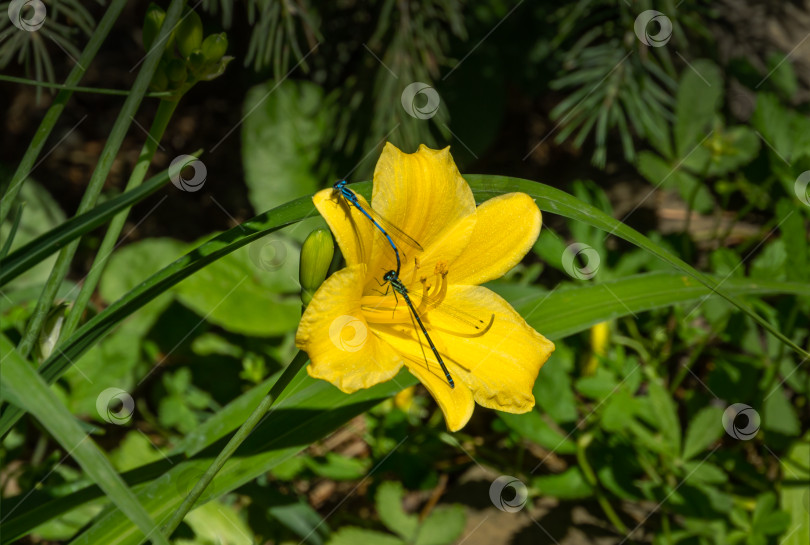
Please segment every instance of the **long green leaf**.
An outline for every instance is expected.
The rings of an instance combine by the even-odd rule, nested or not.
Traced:
[[[139,72],[107,138],[97,164],[86,187],[78,208],[77,215],[88,211],[95,205],[115,158],[153,76],[163,53],[161,46],[147,52]],[[79,240],[73,240],[60,250],[58,256],[24,331],[17,350],[24,357],[28,356],[35,343],[59,287],[66,276],[72,259],[78,247]],[[174,30],[175,26],[179,21],[186,0],[172,0],[170,4],[156,40],[156,44],[162,44]]]
[[[118,212],[141,201],[162,187],[169,179],[168,169],[153,177],[141,186],[118,196],[97,206],[85,213],[74,217],[17,249],[0,262],[0,286],[4,285],[66,245],[69,242],[105,223]]]
[[[527,180],[502,176],[468,175],[467,179],[477,196],[487,198],[510,192],[523,192],[535,198],[541,210],[559,214],[568,218],[587,223],[625,240],[651,253],[665,262],[682,271],[737,307],[753,319],[762,327],[804,358],[810,358],[810,354],[786,336],[781,331],[759,315],[746,303],[725,288],[725,279],[717,280],[697,270],[661,246],[656,244],[640,233],[598,209],[583,202],[560,190]]]
[[[315,210],[310,197],[304,197],[273,209],[223,233],[200,246],[153,275],[137,287],[90,320],[68,339],[60,350],[45,361],[41,368],[42,376],[50,383],[57,379],[75,360],[118,323],[169,288],[213,261],[275,230],[313,215]],[[564,192],[539,183],[514,178],[477,175],[467,175],[467,179],[478,197],[490,197],[514,191],[522,191],[534,197],[541,209],[583,222],[612,233],[646,250],[683,271],[754,318],[781,340],[800,353],[805,352],[756,314],[736,296],[718,288],[723,282],[701,273],[639,233],[592,206]],[[0,417],[0,436],[4,436],[22,414],[20,410],[10,406]],[[371,182],[353,184],[354,190],[366,196],[370,194]]]
[[[503,294],[527,319],[528,323],[549,338],[555,340],[580,332],[599,322],[661,307],[698,302],[708,295],[715,298],[711,291],[681,275],[670,273],[647,273],[599,284],[590,284],[549,292],[539,289],[531,289],[528,294]],[[131,485],[146,483],[169,471],[186,457],[195,459],[172,476],[172,484],[190,475],[198,478],[207,466],[196,462],[209,449],[211,445],[225,437],[239,426],[267,393],[276,379],[272,379],[242,395],[186,436],[171,454],[171,460],[157,462],[124,474],[126,481]],[[88,487],[55,500],[48,491],[32,494],[6,524],[2,543],[8,543],[28,533],[43,520],[54,517],[101,495],[97,487]],[[316,396],[327,403],[348,405],[355,402],[357,393],[347,397],[321,380],[310,383],[296,382],[283,397],[284,410],[305,412],[309,396]],[[810,287],[801,283],[765,282],[736,279],[729,282],[729,287],[736,295],[769,295],[783,293],[810,295]],[[404,372],[397,379],[378,391],[378,400],[414,383],[416,379]],[[260,465],[250,472],[255,476],[292,454],[285,449],[280,453],[267,453]],[[18,502],[14,498],[3,502],[3,513],[18,509]],[[232,490],[238,483],[221,481],[219,485]],[[300,445],[307,445],[308,436],[300,439]],[[342,415],[347,421],[354,412]],[[240,484],[245,474],[239,472]],[[302,375],[297,381],[309,380]],[[320,417],[312,415],[315,421]],[[217,453],[211,449],[211,456]]]
[[[544,334],[551,331],[555,337],[564,337],[584,330],[599,322],[655,309],[680,304],[698,302],[705,298],[714,296],[712,291],[690,278],[680,274],[659,272],[636,275],[598,284],[589,284],[557,290],[545,297],[541,297],[517,305],[516,309],[532,327]],[[742,278],[730,278],[724,284],[725,289],[734,296],[788,294],[810,296],[810,285],[796,282],[767,281]]]
[[[163,537],[155,523],[141,506],[135,496],[116,472],[103,452],[80,426],[68,409],[34,369],[16,351],[13,344],[4,336],[0,334],[0,370],[4,387],[4,393],[12,403],[24,408],[40,421],[52,436],[60,443],[127,518],[135,524],[133,531],[148,536],[153,542],[168,545],[168,541]]]
[[[4,221],[11,209],[24,181],[30,174],[40,153],[73,92],[69,89],[64,89],[57,94],[39,126],[32,140],[9,183],[8,187],[0,202],[0,224]],[[113,0],[89,40],[79,59],[75,64],[65,81],[67,87],[75,86],[79,82],[117,20],[127,0]]]
[[[357,415],[366,411],[407,385],[416,382],[406,371],[397,376],[397,382],[391,381],[351,395],[344,394],[326,382],[313,379],[302,370],[285,391],[285,395],[237,452],[214,478],[201,498],[200,503],[216,498],[248,482],[294,455]],[[137,491],[139,499],[156,520],[163,521],[179,506],[183,499],[223,445],[222,441],[215,443],[191,460],[174,465],[164,475]],[[120,511],[111,511],[102,516],[89,530],[75,539],[72,545],[134,545],[142,543],[142,537]],[[242,422],[229,422],[237,426]]]

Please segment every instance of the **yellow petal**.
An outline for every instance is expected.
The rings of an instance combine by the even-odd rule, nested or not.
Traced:
[[[425,259],[420,256],[408,255],[409,248],[399,248],[404,255],[402,264],[413,263],[413,257],[419,257],[422,266],[431,272],[436,260],[453,261],[466,245],[474,227],[475,203],[471,190],[460,174],[448,149],[434,150],[422,145],[416,153],[410,154],[404,153],[391,144],[387,143],[375,168],[372,204],[375,211],[419,243],[426,252]],[[377,277],[378,269],[391,269],[394,262],[392,250],[379,243],[374,249],[374,258],[369,264],[369,272]]]
[[[454,316],[434,310],[428,313],[431,335],[442,339],[444,346],[441,353],[445,362],[458,385],[464,384],[473,391],[475,401],[482,406],[513,413],[528,412],[534,405],[532,389],[540,369],[554,350],[554,344],[532,329],[525,321],[505,300],[486,288],[478,286],[450,286],[442,305],[448,305],[457,312]],[[457,318],[459,311],[486,321],[495,316],[490,328],[480,335],[474,337],[474,330]]]
[[[367,272],[364,264],[347,267],[337,272],[327,279],[316,292],[301,320],[296,336],[296,345],[310,356],[311,362],[307,369],[311,377],[327,380],[346,393],[351,393],[362,388],[367,388],[395,377],[402,365],[402,358],[388,345],[377,338],[368,324],[360,307],[362,287]]]
[[[448,280],[451,284],[477,285],[502,276],[518,263],[532,247],[539,234],[542,221],[541,212],[531,197],[523,193],[512,193],[499,196],[482,203],[477,210],[475,228],[469,241],[463,252],[451,265]]]
[[[371,256],[371,249],[374,238],[372,233],[373,225],[357,208],[349,203],[332,189],[325,189],[316,193],[313,197],[313,202],[320,213],[324,218],[334,235],[348,266],[367,263]],[[368,209],[368,204],[362,196],[357,194],[358,199],[361,205]]]
[[[457,431],[466,425],[473,413],[474,403],[471,391],[462,384],[456,384],[456,388],[451,388],[443,375],[439,376],[426,369],[423,362],[419,363],[406,359],[406,365],[411,373],[425,386],[436,401],[443,413],[448,430],[452,432]]]
[[[417,330],[409,320],[406,324],[391,324],[371,323],[376,335],[383,341],[387,343],[398,353],[404,357],[404,362],[409,371],[425,385],[443,412],[449,431],[456,431],[464,426],[472,415],[474,404],[472,393],[464,384],[456,383],[455,388],[451,388],[435,356],[419,330],[417,338]],[[431,334],[431,338],[441,354],[447,349],[440,333],[436,335]]]

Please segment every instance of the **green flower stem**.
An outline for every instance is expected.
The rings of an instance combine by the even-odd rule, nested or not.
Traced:
[[[622,534],[627,534],[628,530],[611,505],[600,486],[597,478],[586,456],[586,449],[593,440],[593,436],[588,432],[577,441],[577,460],[585,478],[593,489],[599,504],[614,527]]]
[[[39,126],[30,144],[9,183],[7,190],[0,203],[0,225],[5,221],[18,195],[22,184],[32,170],[35,162],[72,94],[72,90],[64,89],[58,93]],[[65,81],[65,85],[69,87],[76,85],[84,75],[85,67],[89,66],[118,18],[127,0],[113,0],[90,39],[82,54]]]
[[[674,393],[680,385],[688,373],[690,373],[692,367],[698,360],[710,342],[716,338],[716,333],[713,328],[708,335],[704,336],[698,344],[690,352],[687,362],[683,363],[675,376],[670,383],[669,389],[670,393]]]
[[[128,96],[132,92],[128,90],[78,86],[66,84],[59,84],[0,74],[0,81],[4,81],[40,87],[56,89],[65,91],[90,93],[115,96]],[[144,96],[152,98],[170,97],[174,93],[167,91],[162,92],[154,92],[146,93]]]
[[[306,353],[299,351],[292,361],[272,387],[270,391],[228,442],[172,516],[162,527],[163,533],[168,539],[191,509],[218,472],[246,439],[254,428],[262,419],[292,380],[301,370],[308,361]]]
[[[128,208],[113,217],[91,267],[82,285],[80,292],[67,317],[60,336],[61,340],[68,338],[75,330],[92,295],[122,230],[129,212]],[[129,191],[141,185],[161,139],[178,104],[177,101],[161,100],[148,135],[140,154],[138,161],[131,174],[124,191]]]
[[[133,85],[131,94],[127,97],[110,134],[76,213],[81,214],[94,206],[133,118],[149,85],[163,53],[163,47],[156,47],[149,51]],[[29,356],[58,289],[66,275],[70,263],[81,240],[77,239],[61,250],[24,333],[17,350],[25,359]],[[184,0],[172,0],[163,26],[156,43],[164,43],[167,36],[178,22],[185,2]]]

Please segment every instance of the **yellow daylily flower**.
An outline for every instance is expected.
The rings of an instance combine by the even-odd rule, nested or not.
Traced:
[[[504,194],[476,206],[470,187],[461,176],[448,149],[434,150],[422,145],[416,153],[406,154],[387,142],[375,169],[371,208],[420,243],[422,251],[398,245],[403,261],[399,275],[456,384],[452,389],[436,359],[413,322],[406,303],[381,285],[384,273],[397,268],[394,253],[387,241],[364,215],[328,188],[313,195],[315,206],[328,223],[348,265],[328,278],[318,289],[303,316],[296,335],[296,345],[311,357],[307,370],[311,377],[327,380],[347,394],[392,379],[403,365],[425,385],[443,411],[449,431],[460,430],[470,419],[475,404],[511,413],[529,412],[536,403],[531,390],[540,369],[554,350],[554,344],[531,328],[505,300],[480,284],[499,277],[518,264],[536,241],[541,227],[541,213],[531,197],[522,193]],[[459,320],[459,315],[478,317],[488,324],[475,331]],[[358,194],[361,205],[368,209],[368,203]]]

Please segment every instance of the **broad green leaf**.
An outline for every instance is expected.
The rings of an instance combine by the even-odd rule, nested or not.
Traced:
[[[782,533],[787,529],[791,522],[790,514],[777,508],[777,501],[776,494],[772,492],[768,492],[758,497],[752,517],[752,524],[754,531],[766,535],[777,535]]]
[[[790,61],[790,54],[774,51],[767,57],[768,83],[778,89],[788,101],[793,98],[798,90],[798,83],[796,74]]]
[[[787,250],[785,272],[788,280],[795,281],[806,280],[810,274],[808,267],[809,260],[806,222],[803,215],[796,212],[795,204],[786,199],[781,199],[776,205],[776,214],[779,221],[778,225],[782,235],[781,238]]]
[[[756,107],[751,118],[751,125],[762,134],[768,145],[768,153],[774,156],[772,161],[777,165],[781,166],[782,161],[794,162],[801,155],[807,153],[807,145],[810,135],[806,134],[809,122],[806,116],[788,109],[776,95],[769,93],[758,93]],[[799,173],[794,173],[791,182],[795,181],[795,176]]]
[[[807,537],[810,533],[810,488],[807,483],[810,482],[810,433],[806,433],[804,437],[792,445],[786,455],[782,457],[780,462],[782,474],[785,478],[780,491],[780,503],[782,508],[790,514],[790,527],[785,531],[784,536],[780,542],[781,545],[807,545]]]
[[[333,534],[328,542],[328,545],[407,545],[402,540],[392,535],[365,529],[347,526],[342,528]]]
[[[760,150],[761,142],[755,132],[746,126],[736,126],[726,129],[720,136],[720,154],[713,156],[709,163],[709,167],[706,173],[709,176],[722,176],[735,171],[755,159]]]
[[[713,202],[711,194],[703,181],[685,170],[686,161],[677,160],[672,165],[656,154],[648,151],[644,151],[639,154],[637,165],[637,169],[651,184],[669,189],[676,190],[683,199],[688,202],[694,202],[694,208],[702,213],[711,209]],[[709,160],[707,156],[703,154],[703,161]],[[698,153],[697,149],[693,155]]]
[[[772,431],[789,436],[798,436],[801,431],[801,425],[797,416],[795,408],[788,399],[785,390],[780,387],[776,387],[770,392],[764,402],[762,418],[762,426],[764,430]]]
[[[277,521],[293,531],[306,542],[312,545],[320,545],[324,543],[324,538],[330,534],[329,527],[319,513],[313,508],[303,498],[293,502],[281,505],[273,505],[268,510],[270,516],[274,517]]]
[[[22,242],[31,237],[32,232],[41,231],[53,221],[59,222],[58,226],[44,232],[36,238],[19,247],[2,261],[0,272],[0,286],[10,281],[56,252],[73,240],[102,225],[119,212],[134,205],[160,189],[169,180],[168,169],[134,189],[107,201],[82,214],[73,217],[66,221],[59,217],[61,213],[45,192],[30,181],[22,190],[24,199],[34,197],[35,201],[24,208],[22,224],[19,232],[20,238],[14,242]],[[26,277],[28,282],[32,276],[30,272]]]
[[[552,418],[555,422],[564,423],[574,422],[578,416],[574,391],[571,385],[571,374],[574,362],[574,354],[565,347],[558,346],[554,353],[553,365],[546,366],[542,369],[541,380],[536,381],[533,389],[533,393],[538,407]],[[511,304],[515,305],[515,301],[508,299]]]
[[[123,512],[144,535],[149,535],[153,542],[168,545],[152,519],[139,503],[136,497],[113,468],[104,453],[84,431],[56,395],[30,365],[15,351],[14,346],[5,336],[0,335],[0,354],[2,354],[2,381],[4,385],[4,394],[14,404],[22,407],[33,415],[70,454],[119,509]]]
[[[689,482],[695,484],[700,484],[715,485],[727,482],[729,478],[727,473],[719,467],[711,463],[704,460],[699,459],[697,460],[688,461],[683,464],[683,472],[684,476],[688,476]]]
[[[626,388],[621,388],[609,397],[605,404],[602,414],[601,423],[604,430],[608,432],[617,432],[623,430],[626,424],[631,421],[642,407],[638,399]]]
[[[116,469],[120,472],[128,471],[158,460],[162,458],[161,452],[157,450],[146,435],[139,431],[129,431],[116,449],[111,452],[109,457]]]
[[[552,496],[561,499],[583,499],[593,496],[593,490],[586,480],[579,467],[575,466],[570,468],[559,474],[542,476],[536,478],[532,480],[532,487],[538,489],[541,496]]]
[[[4,286],[4,291],[18,290],[30,286],[43,284],[48,277],[56,257],[47,258],[51,252],[29,260],[29,252],[33,253],[32,247],[37,246],[36,242],[47,237],[65,223],[65,215],[51,195],[40,185],[29,178],[22,187],[20,198],[24,204],[20,221],[11,249],[11,253],[2,260],[0,268],[0,285]],[[12,228],[10,221],[0,225],[0,238],[5,242]],[[20,272],[28,271],[25,276],[12,281]],[[27,247],[25,252],[19,250]]]
[[[760,151],[760,139],[754,131],[746,126],[736,126],[727,128],[717,128],[705,141],[703,145],[695,147],[689,155],[682,161],[682,166],[701,178],[723,176],[735,171],[754,160]]]
[[[700,411],[693,417],[688,426],[684,442],[682,456],[683,460],[688,460],[706,449],[716,441],[721,438],[724,432],[722,422],[722,418],[723,410],[717,407],[706,407]]]
[[[583,395],[592,399],[601,401],[615,393],[620,384],[614,373],[605,367],[601,366],[596,369],[593,375],[581,377],[575,382],[575,387],[577,391]]]
[[[329,452],[322,458],[308,458],[305,460],[308,467],[317,475],[321,477],[333,480],[354,480],[362,478],[368,471],[370,466],[369,459],[350,458],[333,452]]]
[[[250,537],[252,532],[249,526],[242,520],[233,507],[224,505],[216,501],[212,501],[189,513],[185,521],[194,533],[195,539],[191,540],[180,538],[174,541],[175,545],[203,545],[207,544],[228,545],[253,545],[254,541]]]
[[[674,402],[667,389],[656,380],[651,380],[648,387],[649,391],[648,401],[656,426],[660,431],[669,447],[672,456],[676,456],[681,450],[681,428]]]
[[[208,321],[235,333],[253,336],[272,336],[282,334],[295,328],[301,316],[301,306],[297,281],[298,248],[282,238],[269,237],[235,251],[211,264],[174,287],[179,300]],[[258,253],[266,245],[279,250],[265,262]]]
[[[306,81],[285,80],[280,82],[272,80],[253,87],[246,94],[243,106],[245,117],[242,127],[242,159],[249,198],[255,210],[266,210],[303,196],[313,193],[324,185],[325,169],[319,166],[320,155],[326,146],[327,130],[333,122],[333,112],[327,106],[324,91],[319,85]]]
[[[414,545],[449,545],[456,542],[464,530],[466,519],[464,508],[460,505],[455,505],[451,506],[440,506],[434,509],[422,523],[419,528]]]
[[[573,454],[576,450],[576,446],[573,441],[550,426],[536,410],[524,414],[498,413],[502,421],[511,429],[527,440],[559,454]]]
[[[722,71],[712,62],[701,58],[692,62],[690,66],[683,70],[677,93],[676,120],[674,130],[677,159],[683,159],[708,132],[716,111],[719,107],[723,96],[724,86]]]
[[[419,520],[417,516],[405,512],[402,505],[404,495],[404,491],[401,483],[394,481],[385,481],[379,487],[376,493],[375,502],[376,508],[380,519],[387,528],[398,535],[408,543],[412,542],[416,534],[419,524]]]
[[[784,280],[786,277],[786,264],[788,251],[785,246],[783,240],[775,240],[765,245],[759,255],[751,262],[750,277],[756,279]]]
[[[180,241],[170,238],[148,238],[127,245],[117,250],[110,258],[99,283],[99,293],[106,302],[111,303],[133,289],[146,278],[158,271],[184,254],[187,245]]]

